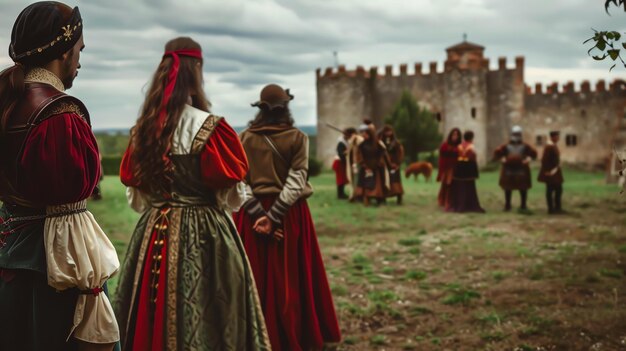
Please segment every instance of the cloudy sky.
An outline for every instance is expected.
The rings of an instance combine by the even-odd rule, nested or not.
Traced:
[[[610,74],[608,62],[598,63],[588,57],[582,42],[593,34],[590,28],[626,30],[626,14],[616,9],[608,17],[600,0],[535,0],[513,1],[491,0],[151,0],[67,0],[68,5],[79,5],[84,19],[86,48],[81,59],[82,69],[71,93],[84,101],[90,110],[95,129],[112,128],[128,128],[134,124],[149,79],[160,59],[165,41],[178,36],[191,36],[203,46],[204,56],[205,87],[216,114],[224,115],[234,125],[244,125],[255,114],[249,103],[255,101],[262,86],[274,82],[290,88],[296,97],[291,106],[298,125],[314,125],[316,117],[315,68],[334,65],[333,51],[337,51],[340,63],[352,69],[357,65],[380,67],[382,73],[385,64],[393,64],[396,72],[400,63],[409,63],[409,73],[414,62],[438,61],[440,71],[445,57],[445,48],[461,41],[463,32],[468,34],[468,40],[486,46],[485,54],[495,68],[498,56],[507,56],[509,65],[513,65],[515,55],[526,56],[525,80],[528,84],[573,81],[626,78],[626,69],[618,67]],[[19,13],[30,1],[0,0],[0,68],[12,64],[7,53],[12,24]]]

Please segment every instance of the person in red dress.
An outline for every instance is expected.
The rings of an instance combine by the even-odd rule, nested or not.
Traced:
[[[476,186],[476,180],[479,176],[477,160],[477,156],[473,145],[474,133],[468,130],[463,135],[464,141],[458,146],[458,159],[454,171],[453,180],[451,185],[449,201],[445,210],[449,212],[460,212],[458,213],[471,212],[484,213],[485,211],[481,206],[478,197]]]
[[[273,350],[278,351],[298,351],[321,350],[325,344],[340,341],[340,332],[332,298],[312,219],[306,199],[312,194],[312,187],[307,181],[309,146],[308,136],[294,127],[288,103],[294,97],[274,83],[261,90],[261,100],[253,105],[259,108],[257,116],[240,136],[250,164],[250,169],[247,178],[247,190],[249,197],[242,209],[233,216],[240,233],[254,273]]]
[[[345,186],[350,183],[347,173],[348,169],[347,164],[347,157],[349,145],[349,141],[356,132],[356,129],[352,128],[346,128],[343,133],[339,138],[336,150],[338,154],[332,164],[332,168],[336,175],[337,195],[338,199],[349,199],[345,192]]]
[[[458,147],[461,143],[461,132],[459,128],[453,128],[449,133],[447,139],[442,144],[439,150],[438,170],[437,181],[442,182],[438,196],[438,203],[440,207],[445,208],[449,207],[451,185],[454,177],[454,171],[458,158]]]
[[[29,6],[20,13],[13,27],[9,53],[15,65],[0,73],[0,143],[2,150],[0,157],[0,274],[0,350],[40,351],[111,350],[119,338],[119,329],[108,297],[104,293],[106,281],[118,271],[119,263],[115,249],[86,207],[87,200],[92,194],[101,174],[98,147],[91,129],[89,112],[81,101],[64,92],[71,88],[80,68],[81,51],[84,47],[83,22],[79,10],[57,2],[39,2]]]
[[[121,332],[123,349],[137,351],[188,350],[229,350],[268,351],[270,346],[254,281],[244,249],[230,214],[243,203],[245,193],[242,181],[249,168],[246,156],[237,135],[224,118],[208,113],[210,105],[202,88],[202,71],[203,59],[200,45],[189,37],[172,39],[165,46],[165,52],[156,70],[139,118],[131,133],[130,144],[123,157],[120,172],[121,182],[127,186],[128,203],[142,215],[131,238],[119,281],[115,306]]]

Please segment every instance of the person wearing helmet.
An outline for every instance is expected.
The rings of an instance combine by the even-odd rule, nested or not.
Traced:
[[[516,190],[520,192],[521,201],[520,210],[527,211],[527,193],[532,185],[531,178],[530,161],[537,158],[537,152],[533,147],[523,141],[522,128],[516,125],[512,128],[509,142],[502,145],[497,148],[494,153],[494,160],[498,160],[502,163],[499,184],[505,193],[505,211],[510,211],[512,207],[511,204],[512,192]]]

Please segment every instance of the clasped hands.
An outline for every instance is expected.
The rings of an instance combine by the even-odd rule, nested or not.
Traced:
[[[258,234],[271,236],[278,241],[283,240],[284,234],[282,228],[274,228],[274,223],[270,220],[268,216],[263,216],[256,220],[253,226],[253,230],[255,230]]]

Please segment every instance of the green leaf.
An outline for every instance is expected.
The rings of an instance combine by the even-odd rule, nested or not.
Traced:
[[[614,32],[607,32],[606,37],[611,40],[614,39]]]
[[[623,48],[626,49],[626,42],[625,42],[623,43],[622,44]]]
[[[606,47],[606,41],[602,40],[601,40],[597,42],[596,46],[599,50],[604,51]]]
[[[619,56],[620,49],[612,49],[607,51],[608,55],[612,58],[611,59],[615,61]]]
[[[621,34],[619,32],[615,31],[613,32],[614,40],[617,41],[621,39]]]
[[[593,59],[599,61],[601,61],[605,59],[608,55],[604,54],[606,55],[601,56],[603,57],[597,56],[592,56]]]

